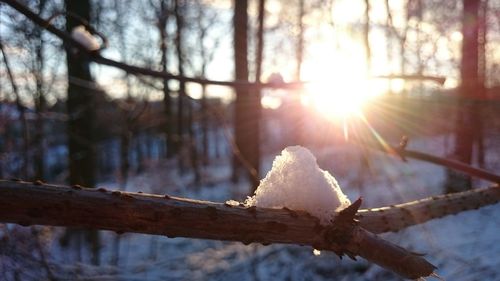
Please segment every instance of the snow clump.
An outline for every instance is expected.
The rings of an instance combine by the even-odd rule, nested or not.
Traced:
[[[254,196],[247,199],[244,205],[271,208],[280,208],[285,207],[295,210],[303,210],[320,219],[321,224],[326,225],[330,223],[334,219],[336,212],[341,210],[350,205],[350,201],[342,191],[339,186],[335,178],[328,172],[320,169],[313,154],[306,148],[299,146],[292,146],[286,148],[282,151],[281,155],[277,156],[273,162],[272,168],[261,182],[256,191]]]
[[[100,44],[99,43],[93,35],[87,31],[85,27],[82,25],[80,25],[72,29],[71,35],[73,39],[74,39],[84,46],[87,50],[92,51],[98,50],[100,48]]]

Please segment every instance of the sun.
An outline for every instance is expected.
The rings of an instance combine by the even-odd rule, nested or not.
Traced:
[[[310,60],[304,63],[302,74],[305,80],[312,81],[305,87],[304,98],[308,104],[327,117],[336,119],[354,116],[361,114],[363,108],[369,101],[383,91],[377,81],[368,79],[366,72],[366,63],[363,57],[353,55],[353,52],[332,51],[331,49],[325,49],[319,48],[316,52],[319,58]]]
[[[329,118],[345,118],[355,116],[361,114],[363,106],[369,101],[370,97],[367,93],[368,93],[367,81],[363,78],[347,77],[343,77],[337,80],[339,81],[325,82],[314,82],[306,87],[306,96],[308,96],[309,103],[318,111]]]

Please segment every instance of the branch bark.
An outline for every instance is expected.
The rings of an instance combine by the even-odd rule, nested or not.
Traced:
[[[397,205],[371,209],[361,209],[357,214],[360,221],[359,225],[347,231],[348,240],[343,240],[346,236],[346,229],[335,224],[329,227],[321,226],[317,219],[304,212],[280,209],[247,208],[241,205],[225,204],[171,197],[167,195],[154,195],[83,188],[79,186],[68,187],[24,182],[0,181],[0,221],[28,225],[36,224],[90,228],[116,231],[117,233],[129,232],[208,239],[240,241],[246,244],[254,242],[263,244],[278,243],[309,245],[318,249],[329,250],[339,253],[346,252],[350,255],[358,255],[409,278],[432,273],[432,269],[426,261],[391,243],[378,238],[374,234],[396,231],[434,219],[498,203],[500,199],[500,190],[498,186],[433,197]],[[404,259],[406,264],[399,264]]]
[[[431,275],[436,268],[423,258],[380,238],[355,224],[335,222],[328,226],[319,225],[319,220],[304,212],[285,209],[267,209],[171,197],[167,195],[155,195],[83,188],[79,186],[68,187],[24,182],[0,181],[0,221],[25,225],[35,224],[89,228],[115,231],[119,233],[128,232],[207,239],[240,241],[246,244],[255,242],[264,244],[277,243],[308,245],[321,250],[330,250],[340,254],[346,253],[350,256],[359,256],[395,272],[406,278],[414,279]]]
[[[436,196],[415,201],[386,207],[360,210],[358,213],[362,227],[374,233],[396,232],[405,228],[449,215],[457,214],[461,212],[475,209],[500,202],[500,189],[497,185],[488,188],[480,189],[475,189],[463,192]]]

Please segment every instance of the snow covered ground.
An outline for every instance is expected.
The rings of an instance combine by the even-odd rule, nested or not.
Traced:
[[[323,252],[318,256],[313,255],[311,247],[280,245],[244,245],[240,243],[178,238],[170,239],[165,237],[136,234],[121,234],[117,265],[111,265],[116,253],[115,244],[117,234],[110,232],[102,231],[103,246],[101,256],[102,266],[91,266],[87,254],[79,261],[75,250],[62,249],[58,242],[62,229],[49,227],[42,243],[49,245],[45,258],[49,269],[57,280],[303,280],[401,280],[397,276],[365,261],[340,260],[335,254]],[[500,204],[451,216],[406,229],[397,233],[383,234],[384,238],[417,252],[426,253],[428,260],[438,267],[437,273],[446,280],[500,280],[500,205]],[[330,171],[351,200],[363,196],[365,208],[404,202],[442,193],[442,187],[445,171],[437,166],[413,160],[406,162],[376,152],[370,153],[368,165],[363,164],[357,147],[343,146],[330,148],[312,149],[321,168]],[[243,182],[237,185],[230,183],[230,161],[221,159],[213,164],[204,171],[204,183],[200,186],[193,185],[191,175],[179,176],[173,167],[175,163],[159,163],[144,173],[129,179],[127,190],[132,190],[155,193],[168,193],[178,196],[222,202],[230,199],[243,200],[247,194],[248,186]],[[47,280],[47,268],[43,266],[39,252],[18,246],[33,242],[33,236],[29,228],[11,225],[0,229],[0,242],[0,280]],[[409,148],[443,155],[444,138],[430,138],[412,142]],[[269,155],[264,160],[264,170],[268,170],[275,155]],[[9,240],[5,232],[14,230],[24,234]],[[105,187],[118,188],[117,183],[103,183]],[[31,255],[33,260],[21,259],[22,255]],[[16,267],[20,279],[15,278]],[[478,182],[478,187],[484,186],[483,182]]]

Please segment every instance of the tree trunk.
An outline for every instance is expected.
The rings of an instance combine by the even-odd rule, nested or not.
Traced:
[[[299,0],[298,13],[298,25],[299,33],[297,37],[297,41],[296,62],[295,78],[298,82],[300,80],[302,64],[303,60],[304,46],[304,28],[303,19],[305,12],[305,5],[304,0]]]
[[[260,151],[259,144],[260,135],[259,131],[260,113],[260,98],[256,93],[252,93],[250,89],[241,87],[236,90],[234,131],[237,150],[234,154],[233,159],[233,181],[238,179],[242,168],[245,168],[247,176],[248,176],[252,185],[252,190],[258,186],[259,182]],[[247,57],[248,51],[247,31],[248,23],[248,16],[247,12],[248,0],[234,0],[234,16],[233,20],[234,32],[235,75],[235,79],[239,81],[248,81],[248,61]]]
[[[43,77],[44,67],[44,62],[45,60],[43,52],[44,44],[41,33],[41,29],[35,28],[36,36],[39,38],[37,44],[35,52],[36,58],[36,72],[35,76],[36,84],[35,106],[36,116],[36,130],[33,141],[36,147],[34,156],[35,172],[34,179],[44,179],[44,160],[45,156],[44,137],[44,122],[43,115],[46,107],[45,96],[43,87],[44,83]]]
[[[481,4],[480,10],[479,21],[479,35],[478,42],[479,54],[478,69],[479,83],[481,90],[481,98],[486,97],[486,77],[487,73],[486,67],[487,63],[486,58],[487,30],[487,24],[486,19],[488,11],[488,0],[484,0]],[[478,108],[476,108],[475,114],[478,115],[473,118],[480,121],[475,126],[476,131],[475,133],[476,139],[475,139],[477,150],[477,159],[478,165],[483,169],[485,165],[485,151],[486,149],[484,143],[484,132],[483,127],[488,126],[482,123],[483,117],[482,111]]]
[[[184,70],[183,47],[183,35],[184,21],[182,13],[184,2],[183,4],[183,0],[174,0],[174,12],[177,26],[175,39],[178,67],[179,76],[184,76]],[[179,81],[179,86],[177,106],[177,126],[176,149],[178,151],[183,151],[184,142],[185,118],[184,109],[185,105],[184,104],[186,92],[185,85],[185,81]],[[182,157],[184,156],[180,155],[178,161],[180,174],[184,174],[185,169],[183,161]]]
[[[163,90],[164,96],[163,101],[164,107],[165,123],[166,153],[166,158],[172,158],[177,152],[176,147],[174,139],[174,127],[172,107],[172,99],[170,93],[169,83],[169,79],[163,79]],[[161,70],[168,73],[168,53],[167,42],[168,38],[166,29],[169,17],[169,13],[166,1],[161,0],[160,3],[159,20],[158,27],[160,38],[161,66]]]
[[[462,34],[463,34],[461,67],[460,68],[461,84],[459,90],[460,99],[458,105],[457,118],[455,132],[455,146],[453,158],[466,164],[470,164],[472,160],[474,136],[476,132],[475,128],[480,126],[481,120],[476,113],[478,109],[476,102],[472,101],[481,97],[485,86],[480,84],[479,75],[479,16],[480,0],[464,0],[463,3]],[[466,190],[471,188],[471,178],[449,170],[445,188],[448,193]]]
[[[35,170],[34,179],[44,179],[44,173],[45,167],[44,162],[45,158],[44,135],[45,134],[44,127],[44,121],[43,116],[46,106],[44,88],[44,78],[43,76],[45,68],[45,62],[44,51],[45,43],[42,36],[43,29],[41,27],[35,26],[33,30],[34,44],[34,49],[35,56],[32,70],[35,77],[35,96],[34,100],[36,116],[35,125],[35,133],[33,139],[33,144],[35,148],[34,159],[34,166]],[[38,4],[38,14],[40,15],[45,9],[47,2],[41,0]]]
[[[34,159],[35,168],[35,172],[34,179],[44,179],[45,171],[44,159],[45,157],[45,144],[44,146],[45,141],[44,132],[45,124],[43,116],[45,109],[45,101],[44,97],[40,97],[36,104],[36,131],[34,139],[34,143],[36,144],[36,151]],[[41,92],[40,95],[44,95]]]
[[[11,70],[9,62],[5,51],[2,42],[0,42],[0,50],[2,54],[4,62],[11,85],[16,99],[16,103],[17,109],[20,113],[21,130],[23,134],[23,165],[21,177],[28,178],[29,151],[29,131],[28,124],[26,116],[26,111],[25,107],[21,104],[20,95],[15,79]],[[6,138],[6,141],[10,138]],[[7,127],[7,132],[9,131]]]
[[[95,138],[94,134],[95,130],[95,93],[89,88],[69,82],[68,87],[67,107],[68,113],[72,118],[69,117],[68,126],[70,177],[70,184],[79,184],[91,187],[95,187],[95,150],[94,146]],[[94,83],[90,73],[89,62],[82,55],[68,47],[67,54],[68,80],[76,78],[87,81],[90,86]],[[88,20],[90,16],[90,3],[88,0],[82,1],[74,1],[66,0],[66,11],[80,15],[83,18]],[[67,17],[67,31],[71,32],[73,28],[80,24],[71,17]]]
[[[385,0],[384,3],[387,16],[385,24],[385,36],[387,39],[386,48],[387,58],[386,56],[387,65],[391,66],[393,63],[393,42],[392,35],[393,35],[392,28],[392,19],[390,15],[391,13],[390,7],[389,0]],[[389,95],[393,95],[392,86],[392,79],[387,79],[387,87]],[[392,66],[390,69],[390,73],[394,73],[393,72]]]
[[[202,117],[200,121],[201,121],[202,136],[202,158],[203,158],[202,162],[204,166],[208,165],[210,156],[209,151],[209,118],[211,118],[211,115],[209,114],[207,100],[207,92],[206,85],[202,85],[201,111]]]
[[[263,59],[264,37],[264,27],[265,9],[265,5],[266,1],[264,0],[259,0],[258,15],[258,25],[257,36],[256,60],[255,62],[256,66],[255,81],[260,83],[261,79]]]
[[[189,100],[188,111],[188,129],[189,139],[188,143],[189,147],[189,153],[191,165],[194,175],[194,183],[198,186],[201,182],[201,173],[200,169],[197,145],[195,132],[194,129],[194,123],[193,116],[194,114],[193,109],[192,102],[193,101]]]
[[[129,117],[124,115],[123,119],[122,130],[120,134],[120,181],[122,185],[122,189],[125,190],[129,172],[130,168],[129,153],[130,147],[131,133],[129,129],[129,123],[127,119]],[[122,114],[127,115],[127,112],[123,112]]]
[[[69,172],[69,182],[73,185],[82,185],[90,187],[95,187],[96,181],[96,173],[95,169],[96,165],[95,142],[95,91],[87,87],[69,82],[68,86],[67,107],[68,115],[72,117],[68,119]],[[90,73],[89,62],[84,56],[70,47],[66,49],[67,57],[68,81],[75,78],[87,82],[90,86],[94,83]],[[75,14],[88,21],[90,20],[90,15],[91,5],[89,0],[83,0],[77,1],[65,0],[66,12]],[[90,243],[92,255],[92,262],[99,265],[99,239],[98,232],[94,230],[86,233],[87,239]],[[82,24],[73,17],[67,15],[66,20],[66,26],[67,32],[71,33],[73,28]]]
[[[367,69],[367,75],[370,75],[371,71],[371,50],[369,37],[370,27],[370,11],[371,9],[370,4],[370,0],[364,0],[365,4],[364,21],[364,27],[363,38],[365,49],[365,54]]]
[[[45,170],[44,159],[45,161],[45,149],[44,145],[45,139],[45,131],[44,126],[45,124],[43,116],[46,108],[46,103],[44,90],[45,80],[44,82],[45,59],[44,53],[45,43],[42,36],[43,29],[41,27],[35,26],[33,32],[33,36],[35,39],[35,58],[33,71],[34,71],[36,90],[34,102],[35,106],[36,118],[35,125],[36,127],[33,142],[35,146],[34,161],[34,166],[35,170],[34,177],[36,179],[43,179]],[[42,14],[47,5],[47,1],[39,1],[38,6],[38,15]]]

